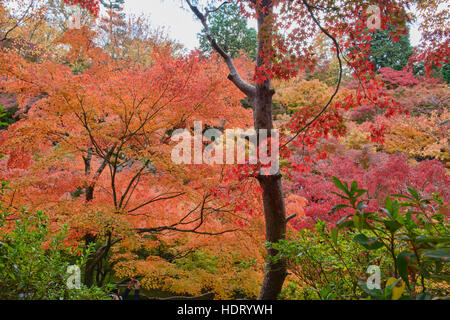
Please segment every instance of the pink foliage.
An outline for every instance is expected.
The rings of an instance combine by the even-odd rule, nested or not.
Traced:
[[[366,121],[372,120],[376,113],[376,109],[368,104],[364,104],[354,109],[350,114],[350,118],[352,121],[356,121],[360,123]]]
[[[404,86],[413,86],[419,83],[419,81],[417,80],[412,72],[404,70],[398,71],[392,69],[388,67],[384,67],[379,70],[380,73],[384,82],[386,82],[389,86],[393,87]]]
[[[332,179],[333,175],[346,182],[357,181],[360,188],[366,189],[368,193],[364,196],[370,198],[369,209],[374,210],[383,204],[386,196],[393,193],[405,193],[407,187],[413,187],[427,196],[438,191],[442,198],[448,202],[450,193],[450,180],[446,173],[444,165],[437,160],[425,161],[413,166],[408,164],[406,156],[402,155],[389,155],[381,152],[373,153],[366,150],[350,150],[341,155],[335,154],[324,160],[317,162],[311,172],[294,174],[290,185],[291,191],[307,199],[308,203],[305,209],[305,218],[293,220],[294,227],[298,229],[312,226],[317,219],[325,220],[333,224],[350,212],[343,210],[330,214],[332,207],[343,202],[339,197],[330,192],[337,192]]]
[[[442,84],[440,79],[429,79],[423,78],[418,85],[411,87],[399,87],[392,91],[403,108],[415,114],[420,113],[429,113],[434,110],[448,107],[450,100],[450,92],[446,84]]]

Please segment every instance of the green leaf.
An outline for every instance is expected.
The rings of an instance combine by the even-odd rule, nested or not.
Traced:
[[[333,177],[333,181],[336,187],[337,188],[343,191],[347,194],[348,194],[348,187],[346,188],[343,184],[337,177]]]
[[[384,298],[386,299],[390,299],[392,296],[393,292],[393,288],[398,284],[400,280],[398,279],[390,284],[390,285],[385,287],[384,294]]]
[[[16,277],[14,273],[10,271],[11,272],[8,272],[9,275],[15,282],[16,278]]]
[[[393,197],[400,198],[410,199],[410,197],[405,195],[399,194],[392,194]]]
[[[373,298],[378,299],[383,299],[384,295],[381,289],[370,289],[368,288],[366,283],[364,282],[359,282],[360,287],[370,296]]]
[[[409,287],[408,271],[408,267],[412,262],[415,257],[414,253],[407,251],[402,251],[397,257],[397,267],[399,274],[408,286]]]
[[[344,221],[338,225],[338,229],[349,228],[355,228],[354,222],[351,220],[348,220]]]
[[[336,192],[332,191],[331,193],[332,193],[344,199],[349,200],[350,198],[340,194]]]
[[[368,191],[363,189],[359,189],[355,191],[355,197],[357,197],[357,198],[361,196],[367,192]]]
[[[348,205],[342,204],[338,204],[340,205],[333,206],[330,211],[330,213],[334,213],[335,211],[340,210],[344,208],[351,207]]]
[[[382,247],[383,247],[383,243],[377,240],[379,239],[375,238],[368,238],[366,235],[362,234],[358,234],[353,238],[353,242],[354,241],[361,245],[365,248],[369,250],[376,250]]]
[[[408,210],[404,219],[403,220],[406,227],[409,231],[412,230],[417,227],[417,225],[413,219],[412,220],[412,215],[410,211]]]
[[[418,193],[415,189],[411,188],[408,187],[407,189],[409,193],[413,196],[414,199],[419,200],[420,198],[419,194]]]
[[[424,243],[428,243],[426,242],[433,243],[450,243],[450,237],[446,236],[442,237],[434,237],[418,236],[416,240],[417,242]]]
[[[428,250],[423,253],[423,255],[424,257],[432,260],[437,260],[446,263],[450,261],[450,249],[444,248],[441,249],[429,250]]]
[[[338,233],[338,228],[332,228],[331,231],[331,237],[333,242],[337,245]]]
[[[393,203],[391,198],[388,195],[385,200],[385,207],[388,212],[391,212],[392,210],[392,203]]]
[[[338,226],[345,222],[349,216],[347,216],[349,215],[345,216],[338,220],[336,224]]]
[[[386,197],[385,202],[385,206],[384,210],[382,209],[389,217],[397,221],[400,205],[397,199],[393,201],[390,197]]]
[[[384,220],[383,222],[386,228],[393,234],[399,229],[402,227],[402,223],[401,225],[399,222],[392,220]]]
[[[358,190],[358,186],[356,181],[353,181],[351,184],[351,191],[350,189],[351,194],[353,194]]]

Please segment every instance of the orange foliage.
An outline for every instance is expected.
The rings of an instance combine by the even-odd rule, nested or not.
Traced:
[[[92,44],[93,33],[86,29],[68,31],[59,41],[70,46],[67,61],[88,60],[86,71],[75,74],[67,67],[50,60],[38,64],[27,61],[12,51],[0,51],[0,85],[7,92],[18,96],[20,108],[25,109],[30,98],[37,100],[19,121],[1,133],[1,153],[8,155],[0,164],[3,170],[0,179],[10,182],[11,191],[5,200],[17,213],[24,204],[31,210],[44,210],[53,224],[70,224],[74,243],[90,235],[100,242],[115,245],[117,275],[141,274],[150,277],[161,262],[169,268],[171,263],[151,260],[133,259],[133,250],[141,246],[150,248],[158,244],[148,234],[163,238],[166,243],[177,244],[178,250],[205,249],[219,257],[230,255],[234,251],[245,251],[259,263],[233,280],[237,283],[260,277],[262,269],[262,259],[258,247],[263,240],[254,241],[252,232],[242,233],[224,233],[244,226],[262,236],[258,189],[255,181],[239,182],[227,179],[226,168],[220,165],[174,165],[171,159],[172,142],[169,136],[174,129],[192,127],[194,119],[210,127],[248,127],[252,120],[250,112],[241,108],[240,100],[241,96],[227,79],[224,67],[194,54],[185,58],[177,58],[155,52],[154,63],[149,66],[128,66],[122,62],[113,60]],[[158,285],[162,288],[169,283],[180,292],[186,289],[188,283],[175,285],[171,277]],[[215,282],[211,274],[202,275],[202,287]],[[221,274],[230,266],[231,260],[220,262]],[[217,234],[218,240],[212,246],[209,234]],[[224,296],[230,296],[230,290],[221,289]],[[120,262],[125,252],[130,260]],[[189,284],[192,295],[196,293],[195,286]],[[253,214],[248,216],[247,208],[252,208]],[[150,278],[142,282],[151,284]],[[227,287],[224,282],[216,286]]]

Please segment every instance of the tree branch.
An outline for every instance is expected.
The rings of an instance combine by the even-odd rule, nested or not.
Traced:
[[[313,7],[306,2],[306,0],[301,0],[306,7],[310,15],[314,22],[319,28],[327,37],[331,39],[336,49],[336,54],[339,64],[339,69],[338,82],[335,90],[329,100],[319,113],[301,129],[297,131],[295,135],[284,144],[280,149],[282,149],[298,137],[303,131],[307,131],[313,123],[319,119],[328,108],[338,93],[341,85],[343,72],[342,60],[340,54],[340,47],[335,37],[334,37],[325,29],[322,26],[312,11]]]
[[[170,225],[164,226],[155,227],[147,228],[135,228],[134,230],[138,233],[152,233],[166,231],[173,231],[178,232],[191,233],[205,235],[209,235],[213,236],[238,231],[238,229],[227,230],[219,232],[211,232],[197,231],[204,223],[205,217],[204,218],[205,212],[205,207],[207,200],[210,195],[204,195],[201,204],[197,205],[194,209],[188,212],[182,219],[177,222]],[[200,212],[200,216],[193,220],[188,222],[184,222],[188,217],[196,211],[201,205]],[[191,224],[197,221],[199,221],[195,226],[189,229],[180,229],[179,226],[184,225]]]
[[[297,216],[297,214],[293,214],[289,216],[286,218],[286,223],[289,222],[289,221]]]
[[[190,0],[186,0],[186,2],[192,11],[197,17],[201,22],[206,32],[206,36],[212,47],[224,60],[227,65],[230,72],[227,78],[234,83],[237,88],[250,98],[253,98],[256,93],[256,88],[242,79],[237,70],[230,55],[222,49],[215,39],[212,35],[207,23],[207,17],[199,11],[197,7],[192,4]]]
[[[161,194],[141,204],[130,210],[128,210],[128,213],[131,213],[147,205],[157,201],[163,200],[167,200],[175,198],[181,196],[185,194],[185,192],[173,192],[169,193]]]

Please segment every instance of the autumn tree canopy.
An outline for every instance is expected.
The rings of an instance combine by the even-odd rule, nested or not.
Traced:
[[[329,299],[418,299],[423,294],[435,297],[449,295],[445,280],[448,260],[449,143],[448,83],[443,79],[448,61],[448,12],[445,1],[268,0],[176,1],[202,28],[199,48],[189,51],[162,30],[153,27],[151,17],[125,13],[126,0],[32,0],[22,1],[10,0],[0,3],[0,170],[0,242],[9,243],[8,252],[16,259],[32,246],[21,241],[27,232],[34,237],[33,246],[53,257],[59,250],[82,265],[83,294],[100,297],[110,285],[117,287],[139,276],[143,297],[157,293],[197,296],[212,292],[217,299]],[[366,276],[367,264],[376,260],[386,277],[381,294],[358,282]],[[209,160],[217,155],[215,147],[233,142],[232,158],[244,155],[244,163],[217,163]],[[261,158],[255,164],[250,160],[251,148],[273,155],[279,149],[276,170],[268,173]],[[412,23],[422,32],[419,46],[412,48],[407,37]],[[226,129],[255,130],[253,135],[228,138]],[[68,262],[56,258],[46,271],[52,274]],[[45,243],[63,230],[56,249],[50,250]],[[41,282],[31,277],[23,280],[42,293]],[[9,278],[7,297],[18,295]],[[234,139],[244,141],[245,149],[234,149]],[[67,298],[78,298],[60,288],[60,280],[56,288]],[[183,162],[173,157],[194,158],[194,162]],[[256,30],[247,26],[256,22]]]

